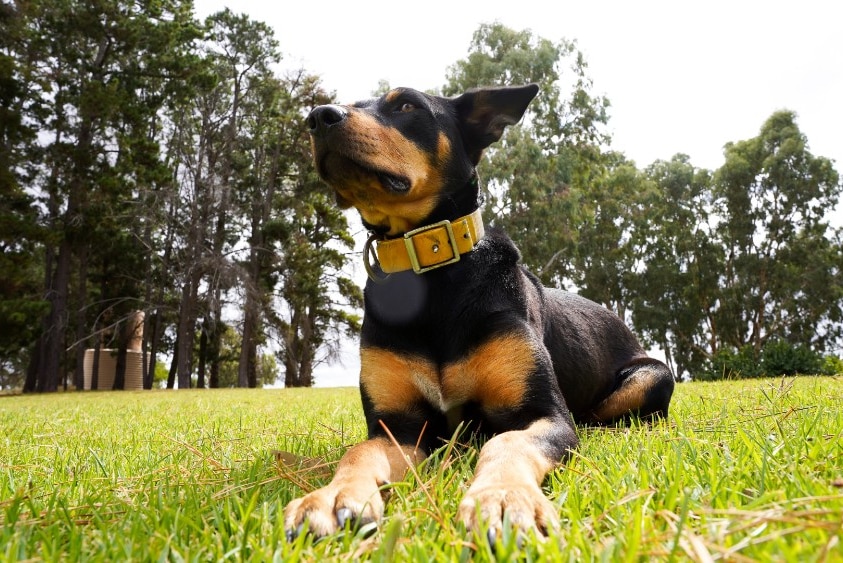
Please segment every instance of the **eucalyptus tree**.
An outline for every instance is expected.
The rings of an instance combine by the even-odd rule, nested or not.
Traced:
[[[600,177],[605,166],[601,148],[607,140],[603,127],[607,121],[608,99],[594,94],[585,59],[572,41],[561,40],[555,43],[526,31],[516,31],[499,24],[483,24],[474,34],[467,57],[450,67],[443,93],[452,96],[472,87],[496,85],[513,85],[534,82],[540,86],[540,93],[530,106],[520,126],[508,128],[501,142],[487,151],[479,166],[480,179],[486,182],[486,215],[495,226],[503,227],[518,244],[525,263],[547,283],[562,285],[571,281],[577,238],[582,219],[583,188],[595,177]]]
[[[799,129],[794,112],[780,111],[773,114],[763,125],[757,137],[725,145],[725,162],[714,175],[719,215],[723,218],[717,232],[726,253],[722,274],[722,304],[716,314],[720,344],[737,348],[750,345],[756,357],[771,338],[779,338],[797,344],[809,345],[820,351],[827,349],[840,337],[843,317],[840,234],[829,225],[830,212],[839,204],[842,185],[831,160],[811,154],[805,135]]]
[[[639,263],[634,276],[630,279],[632,316],[634,325],[647,341],[664,352],[668,363],[677,375],[699,373],[712,351],[717,349],[719,328],[715,315],[721,299],[720,282],[725,254],[716,234],[719,219],[715,212],[711,172],[694,166],[687,155],[678,154],[668,161],[656,161],[644,170],[643,174],[655,189],[646,201],[647,211],[645,220],[640,223],[634,242]]]

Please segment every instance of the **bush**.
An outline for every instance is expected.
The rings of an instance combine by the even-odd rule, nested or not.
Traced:
[[[826,374],[843,373],[843,361],[833,356],[825,357],[802,344],[793,344],[783,340],[771,340],[764,345],[760,353],[756,355],[752,346],[746,345],[737,350],[733,349],[721,349],[709,359],[707,368],[694,379],[701,380],[739,379],[760,377],[791,376],[798,374]]]
[[[833,355],[830,355],[823,358],[822,365],[820,372],[823,375],[843,375],[843,359]]]
[[[694,380],[710,380],[733,379],[757,377],[761,375],[760,363],[754,356],[751,346],[744,346],[738,350],[727,348],[721,349],[709,359],[707,369],[695,375]]]
[[[820,373],[823,360],[822,356],[803,345],[794,345],[782,340],[768,341],[762,349],[761,357],[762,373],[769,376],[783,375],[790,376],[798,374],[810,374],[815,375]]]

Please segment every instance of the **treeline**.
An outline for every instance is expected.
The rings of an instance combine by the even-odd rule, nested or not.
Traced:
[[[146,313],[143,347],[153,357],[172,357],[166,385],[190,386],[259,385],[260,349],[274,338],[288,385],[311,385],[314,367],[343,333],[358,330],[361,293],[341,272],[353,243],[346,221],[312,169],[303,117],[310,107],[333,99],[305,70],[279,75],[273,68],[280,59],[278,43],[269,27],[226,10],[197,22],[189,0],[79,2],[75,0],[35,1],[0,4],[0,105],[2,109],[0,191],[2,200],[0,272],[0,355],[5,386],[23,383],[25,391],[51,391],[69,383],[82,388],[82,356],[86,348],[126,348],[126,321],[136,309]],[[152,386],[156,365],[145,365],[145,387]],[[237,372],[224,368],[237,361]],[[232,347],[232,328],[239,337]]]
[[[584,59],[572,42],[556,43],[497,25],[487,25],[476,32],[469,57],[451,67],[445,92],[455,93],[471,85],[532,81],[542,84],[541,97],[520,128],[511,128],[501,145],[488,153],[481,170],[489,186],[485,216],[508,231],[521,247],[524,261],[548,284],[572,288],[620,314],[650,346],[663,350],[676,374],[700,379],[840,371],[841,363],[832,353],[839,349],[843,316],[843,249],[840,229],[829,226],[830,215],[839,205],[842,185],[831,160],[813,155],[792,111],[775,112],[760,128],[759,136],[725,145],[723,166],[713,171],[697,168],[685,154],[653,163],[642,170],[620,154],[605,149],[608,99],[594,94]]]
[[[334,100],[306,70],[278,74],[279,45],[268,26],[225,10],[197,22],[190,1],[166,0],[136,3],[114,0],[97,3],[37,0],[0,6],[0,326],[0,384],[45,392],[70,384],[81,387],[85,348],[126,348],[126,321],[136,309],[146,312],[143,347],[154,358],[172,358],[164,376],[168,386],[257,386],[276,376],[268,350],[276,350],[286,385],[312,385],[315,365],[329,357],[341,338],[359,330],[361,293],[344,272],[354,247],[348,225],[312,168],[303,119],[310,107]],[[840,232],[829,227],[828,214],[838,203],[841,185],[831,161],[811,155],[791,112],[774,113],[756,138],[729,144],[720,170],[700,170],[683,155],[641,169],[607,147],[608,99],[594,94],[584,59],[572,42],[553,42],[495,24],[480,26],[465,58],[449,69],[442,93],[450,95],[478,85],[536,82],[543,87],[526,120],[485,156],[480,172],[487,185],[486,221],[504,227],[520,245],[526,263],[548,284],[576,289],[627,318],[648,344],[664,349],[675,371],[702,378],[746,371],[768,357],[809,358],[818,372],[834,363],[823,359],[839,345],[843,292]],[[145,366],[145,387],[153,385],[156,364]]]

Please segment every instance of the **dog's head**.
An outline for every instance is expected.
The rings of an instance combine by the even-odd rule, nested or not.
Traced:
[[[520,87],[492,88],[473,90],[454,98],[433,96],[408,88],[395,89],[378,98],[347,105],[325,105],[314,108],[306,120],[311,134],[314,158],[319,175],[335,192],[339,206],[357,208],[367,228],[388,236],[400,235],[431,220],[450,219],[472,211],[477,205],[477,188],[472,179],[483,150],[501,137],[506,126],[518,122],[538,90],[536,84]]]

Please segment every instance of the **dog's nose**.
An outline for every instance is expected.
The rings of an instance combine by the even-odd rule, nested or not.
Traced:
[[[307,124],[312,135],[322,133],[332,126],[343,121],[347,117],[348,113],[343,107],[336,105],[324,105],[314,108],[307,117]]]

